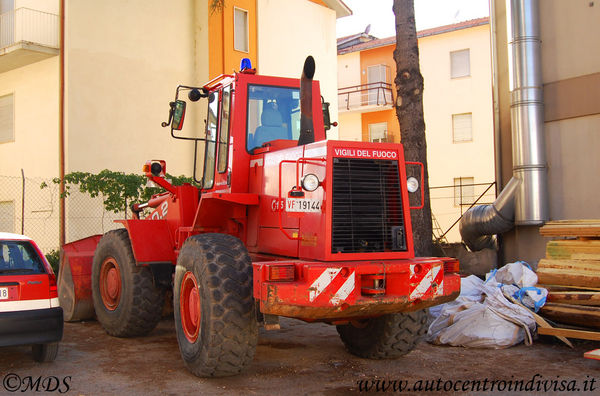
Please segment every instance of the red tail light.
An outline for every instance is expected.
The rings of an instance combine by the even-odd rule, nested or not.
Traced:
[[[295,266],[292,264],[288,265],[268,265],[268,281],[294,281],[295,277]]]
[[[444,272],[447,273],[458,273],[459,271],[459,261],[457,260],[452,260],[450,261],[445,261],[444,264]]]
[[[49,274],[49,286],[50,298],[58,298],[57,284],[56,277],[54,274]]]

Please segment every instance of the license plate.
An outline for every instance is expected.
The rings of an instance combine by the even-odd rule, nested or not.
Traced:
[[[0,288],[0,300],[5,300],[9,298],[9,293],[8,288],[2,287],[4,288]]]
[[[321,201],[312,199],[294,198],[286,198],[286,212],[321,212]]]

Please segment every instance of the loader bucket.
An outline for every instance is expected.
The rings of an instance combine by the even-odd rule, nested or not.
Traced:
[[[95,235],[77,241],[66,244],[62,247],[60,254],[60,268],[58,280],[58,291],[60,304],[63,309],[64,320],[68,322],[94,318],[94,310],[92,296],[91,282],[93,257],[97,245],[102,235]]]

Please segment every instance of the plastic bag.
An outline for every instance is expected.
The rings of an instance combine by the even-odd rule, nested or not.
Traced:
[[[531,338],[530,332],[535,329],[535,321],[530,311],[518,305],[513,304],[504,297],[494,275],[488,274],[486,282],[468,277],[461,280],[461,286],[465,286],[464,295],[461,289],[461,296],[454,301],[443,305],[439,315],[431,324],[428,330],[427,338],[429,342],[456,346],[490,348],[505,348],[519,343],[523,341],[530,342]]]
[[[494,272],[494,276],[497,282],[509,285],[515,285],[520,288],[527,287],[532,287],[536,285],[538,281],[537,275],[533,272],[528,264],[523,261],[517,261],[519,262],[509,263]]]

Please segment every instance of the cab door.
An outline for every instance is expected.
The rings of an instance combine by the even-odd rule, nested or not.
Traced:
[[[229,158],[230,148],[230,122],[232,103],[232,85],[223,88],[220,93],[219,128],[219,136],[217,140],[217,145],[216,149],[217,155],[215,181],[215,189],[221,191],[226,190],[224,189],[230,190],[231,182],[231,162]]]
[[[204,156],[204,167],[202,185],[203,190],[212,190],[215,186],[216,154],[217,141],[219,124],[219,113],[222,90],[211,92],[208,99],[208,106],[206,126],[206,140]]]

